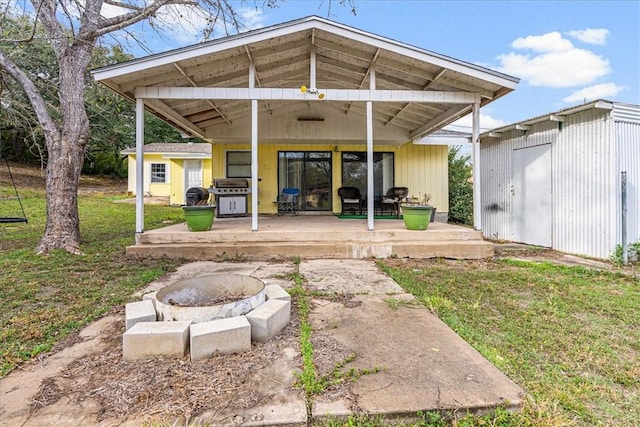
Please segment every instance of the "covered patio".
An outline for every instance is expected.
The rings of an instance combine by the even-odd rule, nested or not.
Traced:
[[[332,241],[345,240],[338,250],[350,257],[399,255],[410,252],[409,246],[433,246],[432,236],[446,225],[436,224],[427,232],[407,234],[400,223],[374,219],[374,202],[391,187],[409,187],[409,196],[433,195],[431,202],[445,218],[448,210],[447,146],[429,146],[426,137],[470,112],[473,118],[472,139],[474,146],[474,186],[479,189],[479,108],[515,90],[519,79],[498,72],[317,17],[309,17],[94,70],[93,78],[136,103],[136,246],[155,245],[164,232],[163,245],[207,245],[235,234],[247,240],[246,232],[254,232],[253,242],[272,242],[274,247],[296,241],[319,242],[321,234],[330,235]],[[241,232],[233,229],[234,221],[217,222],[213,231],[199,235],[184,234],[177,225],[162,231],[145,232],[143,194],[144,113],[145,109],[189,135],[199,137],[212,144],[212,177],[248,179],[250,192],[246,203],[250,221]],[[298,187],[307,206],[328,215],[341,212],[337,188],[354,184],[353,161],[360,162],[358,184],[364,201],[365,220],[344,222],[331,218],[272,218],[277,211],[274,202],[286,187]],[[293,165],[302,157],[307,164],[323,164],[313,172],[325,174],[321,183],[306,175],[292,177]],[[475,192],[475,229],[480,230],[480,192]],[[401,236],[407,251],[392,243]],[[317,191],[325,195],[320,204],[312,197]],[[315,231],[313,223],[322,221]],[[281,226],[277,234],[272,229]]]
[[[493,244],[483,240],[481,232],[465,227],[439,222],[431,223],[426,231],[406,230],[402,219],[392,219],[376,220],[376,230],[366,230],[366,219],[341,219],[335,216],[326,215],[260,216],[261,229],[258,233],[251,231],[251,218],[216,218],[210,232],[190,232],[184,223],[145,232],[138,236],[136,244],[127,248],[127,253],[136,256],[168,257],[195,260],[228,261],[290,259],[296,257],[308,259],[331,258],[343,259],[400,257],[419,258],[442,257],[460,259],[479,259],[493,256]]]

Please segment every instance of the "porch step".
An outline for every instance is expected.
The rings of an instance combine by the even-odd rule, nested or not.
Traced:
[[[180,244],[235,243],[285,243],[289,244],[294,242],[303,243],[307,245],[311,242],[325,243],[342,242],[365,244],[387,244],[391,242],[433,242],[456,241],[473,241],[482,240],[481,232],[474,230],[459,227],[456,229],[432,230],[421,232],[406,230],[378,230],[369,232],[365,229],[355,231],[333,230],[293,230],[289,231],[277,230],[262,230],[258,232],[244,231],[224,231],[192,232],[180,229],[162,233],[146,232],[137,236],[137,244]]]
[[[148,242],[127,247],[127,254],[134,256],[179,258],[191,260],[209,260],[218,261],[241,260],[267,260],[298,257],[306,259],[332,258],[345,259],[404,257],[415,258],[429,258],[480,259],[493,257],[493,244],[482,240],[445,240],[431,241],[423,239],[419,241],[406,241],[394,240],[386,242],[363,242],[341,241],[334,235],[332,241],[299,241],[283,242],[271,241],[267,242],[257,241],[217,242],[200,242],[178,243],[177,242],[152,244]]]

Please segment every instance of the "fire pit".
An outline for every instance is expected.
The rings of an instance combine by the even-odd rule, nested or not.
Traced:
[[[255,277],[233,274],[217,274],[208,276],[198,277],[181,280],[158,291],[156,298],[156,310],[158,314],[159,320],[171,321],[190,320],[196,323],[219,319],[244,315],[265,302],[265,283]]]
[[[289,323],[291,311],[291,297],[282,287],[273,284],[267,285],[261,280],[251,276],[225,273],[179,280],[155,292],[145,295],[142,301],[128,303],[125,308],[126,331],[123,335],[123,360],[134,360],[158,356],[181,357],[189,350],[192,361],[220,354],[239,353],[251,350],[252,341],[265,342],[271,339]]]

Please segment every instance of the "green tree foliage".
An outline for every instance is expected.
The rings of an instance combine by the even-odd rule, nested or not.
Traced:
[[[450,147],[448,154],[448,171],[449,193],[449,215],[448,219],[450,222],[473,226],[473,196],[472,173],[472,167],[469,162],[470,156],[461,154],[460,152],[461,146]]]
[[[85,79],[85,106],[90,123],[90,137],[87,144],[82,172],[86,173],[123,177],[127,174],[126,160],[119,151],[135,144],[135,113],[134,104],[93,81],[87,69]],[[42,130],[23,89],[0,67],[0,94],[2,98],[2,107],[0,111],[0,121],[2,125],[2,155],[15,161],[47,164],[47,151]],[[33,31],[33,36],[28,43],[6,43],[2,46],[28,74],[46,101],[52,115],[59,111],[58,89],[59,75],[54,53],[40,25],[29,19],[27,15],[15,16],[5,14],[0,17],[1,28],[12,39],[23,39]],[[145,114],[145,142],[181,142],[180,133],[154,116]],[[92,53],[91,69],[133,59],[132,55],[125,53],[119,45],[111,47],[96,47]]]
[[[59,106],[56,100],[58,82],[59,78],[53,51],[49,45],[44,41],[46,37],[40,26],[33,27],[33,22],[26,16],[13,17],[8,13],[0,15],[0,26],[3,36],[0,40],[0,47],[4,49],[11,48],[11,54],[17,63],[29,64],[25,71],[41,93],[50,111],[55,112]],[[15,160],[21,161],[39,159],[43,157],[44,136],[35,114],[24,92],[20,86],[4,69],[0,67],[0,122],[2,126],[2,156]],[[25,39],[25,34],[30,34],[33,43],[5,43],[4,39],[19,40]]]

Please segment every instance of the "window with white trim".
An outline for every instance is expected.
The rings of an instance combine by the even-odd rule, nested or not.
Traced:
[[[167,168],[165,163],[151,163],[151,183],[167,183]]]

